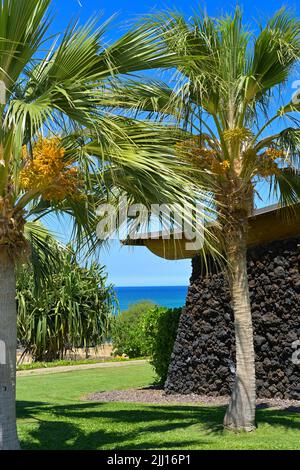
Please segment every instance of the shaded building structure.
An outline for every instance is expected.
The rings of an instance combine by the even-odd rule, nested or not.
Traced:
[[[258,397],[273,398],[300,399],[300,269],[300,204],[293,208],[292,217],[289,208],[280,208],[272,206],[257,210],[249,220],[248,253],[248,274],[253,321],[256,362],[257,390]],[[182,313],[165,386],[165,390],[170,393],[195,393],[216,396],[229,394],[233,383],[235,370],[234,361],[235,356],[233,316],[227,282],[222,272],[213,266],[209,273],[203,273],[201,260],[197,252],[186,250],[186,240],[182,234],[181,240],[175,237],[165,240],[162,233],[156,233],[154,238],[141,237],[123,241],[125,245],[144,246],[156,255],[170,260],[192,258],[192,274],[185,306]]]

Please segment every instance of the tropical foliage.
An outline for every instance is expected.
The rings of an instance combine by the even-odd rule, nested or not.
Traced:
[[[219,229],[216,233],[227,256],[237,335],[237,381],[225,421],[229,428],[253,430],[255,421],[255,379],[251,316],[246,267],[247,218],[252,212],[259,181],[264,180],[284,204],[299,200],[299,124],[296,113],[300,105],[289,100],[273,112],[275,99],[280,99],[279,87],[287,83],[298,60],[300,48],[299,21],[284,10],[279,11],[256,35],[245,29],[239,8],[234,14],[217,20],[198,15],[188,21],[180,14],[168,14],[150,18],[107,47],[104,37],[108,24],[93,20],[82,26],[71,24],[63,35],[57,35],[46,52],[50,19],[48,11],[51,0],[0,0],[0,111],[0,331],[8,356],[13,358],[16,345],[14,264],[30,254],[35,270],[34,279],[39,282],[55,259],[41,228],[35,224],[42,216],[63,214],[66,223],[73,225],[73,239],[81,245],[87,241],[93,250],[96,246],[96,207],[103,201],[116,202],[121,194],[129,194],[128,202],[183,203],[203,202],[203,221],[211,218],[211,195],[218,215]],[[0,449],[18,448],[14,409],[15,385],[15,363],[11,359],[8,364],[0,364],[4,394],[1,419]],[[159,67],[177,69],[177,86],[173,88],[151,79],[142,83],[132,78],[133,72]],[[154,116],[161,121],[154,124]],[[43,255],[38,254],[42,245]]]
[[[64,358],[66,352],[75,348],[82,348],[97,347],[108,337],[112,315],[115,313],[115,297],[113,287],[107,284],[106,275],[103,268],[96,263],[83,267],[79,265],[76,259],[76,253],[69,247],[65,249],[53,246],[56,252],[57,270],[48,277],[48,284],[44,286],[42,295],[37,295],[32,269],[28,266],[19,269],[17,279],[18,332],[18,339],[24,349],[24,353],[30,353],[35,361],[51,361]]]
[[[182,200],[183,192],[191,199],[191,191],[185,190],[186,184],[180,175],[179,164],[169,144],[174,141],[174,132],[166,128],[162,135],[159,127],[146,120],[139,122],[121,113],[119,104],[110,99],[114,81],[133,72],[166,65],[167,61],[161,54],[161,48],[150,43],[151,31],[146,27],[129,31],[114,43],[106,46],[105,33],[109,22],[101,24],[97,17],[83,25],[71,23],[64,33],[50,37],[49,28],[52,23],[48,8],[52,0],[0,0],[0,107],[1,115],[0,138],[0,323],[1,339],[10,358],[15,356],[16,343],[15,264],[30,255],[35,271],[34,277],[37,282],[48,272],[51,262],[55,262],[51,248],[42,242],[46,236],[35,222],[47,215],[61,216],[67,226],[73,228],[72,239],[81,246],[89,241],[89,248],[95,249],[98,241],[96,235],[96,209],[100,202],[116,198],[119,193],[129,192],[130,199],[145,203]],[[0,365],[3,391],[2,408],[5,412],[0,418],[0,449],[17,449],[18,443],[15,420],[15,364],[11,359],[8,363]],[[39,256],[38,249],[41,245],[43,254]]]

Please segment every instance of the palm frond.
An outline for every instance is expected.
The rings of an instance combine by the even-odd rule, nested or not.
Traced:
[[[25,237],[29,245],[29,261],[33,271],[33,276],[36,290],[42,289],[40,288],[48,282],[53,272],[59,271],[59,258],[56,256],[60,246],[53,233],[40,223],[36,221],[27,221],[25,225]]]
[[[43,42],[50,23],[47,13],[51,0],[29,0],[23,1],[1,0],[0,5],[0,48],[1,52],[0,59],[0,80],[5,83],[9,95],[13,90],[15,83],[40,47]]]
[[[175,54],[167,49],[162,36],[157,34],[157,29],[149,26],[149,24],[140,23],[139,27],[135,26],[127,32],[113,44],[107,47],[99,56],[99,61],[94,70],[103,76],[108,76],[122,74],[129,74],[133,72],[142,71],[149,69],[162,68],[171,68],[177,60]]]
[[[280,174],[273,177],[272,182],[270,186],[270,196],[278,198],[279,202],[281,206],[292,206],[300,201],[300,171],[292,168],[285,168],[281,170]]]
[[[282,7],[269,22],[266,27],[262,29],[259,35],[255,41],[253,55],[249,62],[249,66],[247,74],[249,78],[247,87],[245,93],[248,101],[256,99],[266,93],[274,87],[285,83],[300,57],[300,36],[299,21],[286,9]]]
[[[180,112],[179,110],[182,105],[181,99],[168,84],[158,80],[144,78],[144,81],[136,80],[119,80],[115,79],[111,81],[108,87],[99,93],[99,104],[108,109],[120,109],[121,112],[131,114],[136,118],[139,114],[150,119],[159,115],[164,116],[173,115],[177,116]]]

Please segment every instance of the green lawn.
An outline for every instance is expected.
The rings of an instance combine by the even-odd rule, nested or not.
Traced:
[[[270,410],[258,410],[259,429],[254,433],[237,435],[223,430],[221,425],[224,412],[224,407],[192,406],[160,406],[122,403],[102,404],[82,401],[81,397],[90,392],[129,388],[149,385],[153,379],[152,369],[148,364],[138,365],[127,364],[123,367],[109,368],[44,375],[19,377],[17,389],[18,402],[17,406],[19,433],[23,449],[243,449],[300,449],[300,413],[292,413]]]

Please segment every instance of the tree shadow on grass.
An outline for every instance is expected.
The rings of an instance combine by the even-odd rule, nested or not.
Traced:
[[[280,427],[291,430],[300,431],[300,409],[297,407],[289,407],[282,409],[276,409],[268,407],[264,407],[258,406],[256,412],[256,420],[258,428],[266,424],[275,428]],[[211,406],[203,408],[203,413],[201,414],[202,420],[202,428],[206,431],[207,435],[212,434],[218,434],[220,435],[231,431],[224,430],[223,423],[223,418],[227,407],[217,407]],[[212,412],[215,416],[219,416],[217,420],[211,419]]]
[[[188,434],[184,430],[193,425],[198,424],[201,419],[199,412],[199,407],[181,406],[154,406],[138,404],[114,404],[118,409],[107,409],[106,404],[97,402],[60,405],[53,405],[48,403],[19,401],[17,405],[18,418],[25,433],[23,437],[21,432],[21,441],[23,449],[83,449],[88,450],[108,448],[120,449],[179,449],[183,447],[199,447],[209,443],[201,439],[200,433],[197,439],[184,439]],[[164,436],[167,431],[184,431],[183,439]],[[156,439],[158,433],[160,437]]]
[[[72,404],[56,405],[37,402],[18,402],[17,410],[19,419],[28,424],[25,438],[21,438],[23,448],[72,450],[79,449],[92,450],[108,448],[119,449],[178,449],[191,447],[200,449],[204,444],[209,444],[209,440],[203,440],[204,436],[217,435],[223,433],[222,423],[225,410],[224,406],[156,405],[143,405],[143,404],[87,402]],[[296,430],[300,430],[300,414],[280,410],[260,409],[258,413],[258,420],[260,424],[267,423],[272,426],[279,426]],[[199,438],[184,440],[163,434],[172,431],[185,432],[184,437],[188,436],[188,427],[199,426]]]
[[[272,426],[278,426],[286,428],[284,429],[296,430],[300,431],[300,414],[299,410],[289,408],[283,409],[279,409],[281,410],[275,409],[270,408],[268,409],[257,409],[257,417],[258,425],[261,423],[266,423]]]

